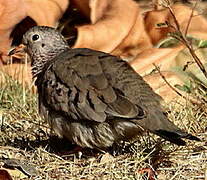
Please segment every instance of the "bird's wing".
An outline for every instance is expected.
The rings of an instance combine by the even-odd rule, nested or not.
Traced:
[[[59,55],[57,60],[54,61],[45,72],[43,80],[41,84],[42,97],[44,98],[45,105],[53,110],[61,113],[74,119],[85,120],[89,120],[98,122],[102,122],[113,117],[126,118],[141,118],[144,116],[144,112],[142,108],[134,104],[128,99],[126,98],[124,94],[120,89],[116,89],[114,85],[116,83],[112,74],[114,73],[105,73],[100,62],[100,58],[107,57],[111,55],[103,53],[86,49],[77,49],[75,50],[70,50]]]

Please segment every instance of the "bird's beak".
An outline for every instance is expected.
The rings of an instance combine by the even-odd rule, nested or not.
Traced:
[[[10,50],[8,54],[8,56],[16,56],[19,57],[17,56],[22,55],[22,53],[25,53],[26,47],[24,44],[20,44],[19,46],[15,47],[15,48]]]

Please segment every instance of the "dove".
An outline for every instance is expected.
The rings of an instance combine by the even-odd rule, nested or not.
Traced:
[[[123,141],[129,141],[140,136],[147,131],[155,134],[177,145],[184,145],[187,143],[182,139],[199,140],[199,138],[183,131],[171,122],[164,111],[161,104],[162,98],[152,90],[152,89],[134,69],[125,61],[118,57],[102,52],[85,48],[70,48],[61,33],[51,27],[43,26],[35,26],[30,29],[24,34],[22,42],[25,47],[20,49],[23,50],[31,57],[32,74],[35,79],[35,84],[37,87],[39,112],[42,117],[46,119],[51,127],[59,137],[64,137],[82,147],[86,147],[94,149],[104,150],[116,143]],[[17,48],[10,52],[10,55],[20,51]]]

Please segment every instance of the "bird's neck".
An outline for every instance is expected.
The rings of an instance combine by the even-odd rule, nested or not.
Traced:
[[[46,64],[49,64],[52,60],[53,59],[59,54],[64,51],[68,49],[68,46],[63,48],[58,50],[59,51],[54,51],[47,54],[47,56],[45,56],[41,54],[34,54],[36,55],[31,54],[32,64],[32,73],[34,79],[38,74],[39,74],[46,68]]]

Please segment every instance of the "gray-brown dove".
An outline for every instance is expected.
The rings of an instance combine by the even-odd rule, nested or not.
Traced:
[[[160,136],[169,141],[178,145],[186,145],[182,138],[194,140],[199,140],[198,138],[181,130],[171,122],[163,111],[160,104],[161,97],[157,95],[145,81],[132,69],[128,63],[119,58],[106,53],[84,48],[74,49],[70,49],[64,37],[57,31],[50,27],[40,26],[36,26],[27,31],[23,37],[23,44],[26,46],[25,50],[31,58],[32,62],[32,72],[38,91],[39,107],[39,111],[42,116],[47,119],[51,127],[59,136],[68,138],[71,141],[82,147],[86,147],[100,149],[105,149],[120,141],[126,141],[133,138],[147,130]]]

